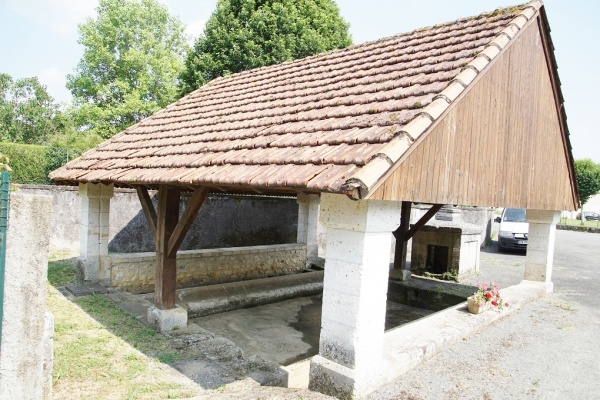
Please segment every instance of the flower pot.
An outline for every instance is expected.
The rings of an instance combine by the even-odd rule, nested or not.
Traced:
[[[491,307],[491,302],[484,302],[482,306],[479,306],[478,302],[471,297],[467,297],[467,307],[469,312],[473,314],[479,314],[490,309]]]

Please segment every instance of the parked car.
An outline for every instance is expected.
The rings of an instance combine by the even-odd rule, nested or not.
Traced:
[[[500,223],[498,239],[498,250],[501,251],[508,249],[519,249],[524,250],[527,248],[528,234],[528,229],[529,225],[526,220],[526,213],[525,209],[517,208],[505,208],[500,218]]]
[[[600,220],[600,214],[592,211],[583,211],[585,219],[586,220]],[[580,220],[581,218],[581,213],[578,213],[576,217],[576,219]]]

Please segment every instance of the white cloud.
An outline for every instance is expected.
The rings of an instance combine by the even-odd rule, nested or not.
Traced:
[[[6,3],[10,9],[24,16],[34,22],[52,30],[57,34],[66,36],[77,32],[77,24],[84,22],[86,18],[94,15],[99,0],[7,0]]]
[[[57,102],[61,103],[65,102],[70,103],[71,99],[71,93],[66,87],[66,77],[65,73],[57,68],[53,68],[43,69],[39,75],[38,73],[38,78],[41,83],[46,86],[48,92]]]
[[[203,32],[206,21],[202,19],[200,20],[194,21],[189,23],[186,27],[185,32],[190,38],[190,44],[193,44],[196,38]]]

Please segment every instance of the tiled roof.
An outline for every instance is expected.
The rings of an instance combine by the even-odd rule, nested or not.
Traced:
[[[226,189],[298,190],[312,192],[347,192],[359,188],[364,191],[372,187],[430,125],[444,112],[475,78],[537,12],[543,3],[536,1],[528,4],[492,12],[282,64],[248,71],[217,79],[119,134],[52,173],[49,177],[58,183],[97,182],[114,182],[117,186],[171,184],[187,186],[206,185]]]

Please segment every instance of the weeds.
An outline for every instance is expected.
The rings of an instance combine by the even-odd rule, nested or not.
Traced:
[[[566,311],[576,311],[576,309],[572,304],[554,301],[552,303],[553,305],[562,309]]]

